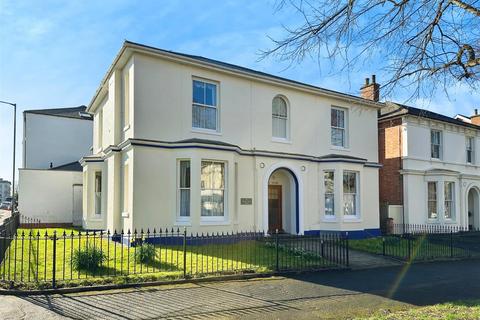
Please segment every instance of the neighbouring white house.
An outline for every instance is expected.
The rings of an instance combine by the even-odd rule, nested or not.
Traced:
[[[0,202],[4,201],[6,198],[10,198],[11,196],[11,182],[0,178]]]
[[[380,171],[380,201],[388,216],[394,219],[394,223],[444,225],[451,225],[474,228],[480,228],[480,159],[478,155],[480,135],[480,116],[476,112],[472,117],[460,116],[453,118],[425,110],[393,103],[387,103],[386,107],[381,109],[379,120],[379,159],[383,166]]]
[[[87,109],[94,116],[93,155],[82,158],[84,195],[83,210],[84,228],[118,230],[175,227],[184,227],[193,232],[257,230],[307,234],[313,234],[323,231],[348,231],[353,237],[379,233],[377,114],[381,106],[378,102],[378,83],[366,84],[361,94],[374,100],[366,99],[321,88],[207,58],[172,52],[126,41],[105,76]]]
[[[18,208],[22,215],[38,219],[44,224],[82,225],[82,190],[82,168],[79,161],[82,157],[91,154],[93,123],[91,115],[85,112],[86,106],[79,107],[33,110],[24,111],[23,162],[23,168],[19,169]]]

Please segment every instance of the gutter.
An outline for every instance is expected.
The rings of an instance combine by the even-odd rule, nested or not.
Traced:
[[[167,60],[194,66],[211,69],[250,79],[259,80],[265,82],[284,86],[302,91],[337,99],[351,103],[357,103],[366,106],[373,107],[379,109],[383,107],[383,103],[377,102],[330,90],[288,79],[279,77],[258,71],[260,74],[256,74],[257,71],[240,70],[226,66],[223,66],[205,61],[200,61],[194,58],[188,57],[175,53],[156,48],[127,41],[125,41],[122,47],[116,56],[112,64],[109,68],[94,96],[87,107],[86,112],[90,112],[94,109],[96,100],[121,57],[122,57],[126,50],[130,49],[134,52],[150,54],[158,58],[159,57]],[[244,67],[238,66],[240,68],[249,69]]]

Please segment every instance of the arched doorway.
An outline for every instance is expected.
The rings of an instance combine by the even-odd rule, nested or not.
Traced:
[[[272,172],[268,179],[268,232],[273,233],[277,230],[283,233],[288,233],[295,234],[299,233],[298,181],[294,173],[286,168],[279,168]]]
[[[468,196],[468,225],[470,230],[473,229],[479,229],[480,227],[480,214],[479,210],[480,200],[479,190],[477,188],[473,187],[469,189]]]

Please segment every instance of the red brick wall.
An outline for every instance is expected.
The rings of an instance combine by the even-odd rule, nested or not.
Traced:
[[[380,203],[383,204],[387,203],[391,205],[403,205],[403,184],[402,177],[399,172],[402,168],[402,162],[401,158],[402,154],[401,127],[402,122],[401,118],[394,119],[381,122],[378,125],[379,158],[379,162],[383,165],[379,172]]]

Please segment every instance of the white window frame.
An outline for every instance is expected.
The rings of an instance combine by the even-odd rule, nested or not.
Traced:
[[[200,177],[199,181],[200,187],[200,216],[201,224],[226,224],[228,221],[228,165],[227,161],[222,160],[210,159],[201,159],[200,164]],[[201,182],[201,168],[203,162],[219,163],[223,164],[224,168],[224,178],[223,176],[224,182],[223,193],[224,197],[223,202],[224,207],[223,210],[223,216],[202,216],[201,197],[201,193],[202,189]]]
[[[466,163],[470,164],[474,164],[475,162],[475,138],[472,136],[467,136],[466,139]],[[470,152],[470,156],[471,158],[469,162],[469,151]]]
[[[348,119],[349,118],[348,109],[346,108],[339,107],[335,106],[331,106],[330,115],[330,143],[333,148],[348,149],[349,145],[348,132],[348,128],[349,124]],[[335,110],[343,112],[344,116],[344,126],[343,128],[334,126],[332,126],[332,110]],[[342,130],[344,135],[343,138],[343,145],[335,145],[333,142],[333,135],[332,133],[333,129]]]
[[[328,169],[330,170],[325,170],[324,169],[322,178],[323,180],[323,190],[324,210],[323,214],[325,219],[334,219],[336,218],[336,214],[335,209],[336,209],[335,202],[336,197],[335,194],[335,177],[336,175],[335,170],[332,170]],[[325,176],[328,172],[333,174],[333,192],[329,193],[327,192]],[[327,214],[327,206],[326,208],[327,200],[326,202],[327,195],[332,195],[333,197],[333,209],[332,214]]]
[[[342,187],[342,215],[345,220],[353,219],[356,220],[360,219],[360,172],[352,170],[344,170],[342,173],[342,181],[341,179],[342,184],[341,189]],[[355,208],[355,214],[353,215],[349,215],[345,214],[345,208],[346,210],[345,202],[344,197],[345,199],[345,195],[350,195],[353,193],[345,193],[343,182],[344,176],[347,173],[354,173],[355,175],[355,204],[354,202]]]
[[[456,183],[453,181],[444,181],[444,200],[443,198],[444,204],[443,202],[444,208],[443,213],[443,217],[445,221],[454,221],[456,218],[456,192],[455,187],[456,189]],[[447,183],[452,185],[452,190],[451,199],[447,200],[446,193],[447,188],[446,187]],[[449,217],[446,216],[447,212],[447,202],[451,202],[450,209],[451,207],[452,213],[451,211],[451,216]]]
[[[177,212],[176,216],[177,222],[190,222],[191,220],[192,210],[191,202],[192,188],[192,163],[191,159],[187,158],[177,159],[177,170],[176,168],[177,176]],[[190,163],[190,187],[186,188],[187,187],[181,187],[181,163],[187,161]],[[190,197],[188,207],[189,205],[189,215],[187,216],[181,216],[181,190],[190,190]]]
[[[290,140],[290,107],[288,99],[286,99],[286,97],[282,95],[276,95],[272,100],[272,140],[278,142],[289,142]],[[277,98],[278,98],[284,101],[286,106],[286,115],[285,119],[286,125],[286,136],[284,137],[279,137],[274,135],[273,132],[273,120],[274,118],[283,119],[279,116],[274,116],[273,111],[273,101]]]
[[[435,181],[434,180],[430,181],[427,181],[426,189],[427,201],[427,208],[426,213],[427,211],[427,217],[428,221],[435,222],[439,221],[440,214],[439,213],[439,186],[439,181]],[[430,215],[429,205],[431,201],[435,201],[436,217],[432,218]],[[429,189],[429,184],[431,183],[435,185],[435,200],[431,200],[430,198]]]
[[[193,77],[191,83],[191,118],[192,116],[191,125],[191,130],[195,132],[206,133],[210,133],[217,134],[221,133],[220,120],[220,82],[197,77]],[[195,81],[201,82],[209,84],[215,85],[216,89],[216,106],[208,105],[194,102],[194,98],[193,85]],[[199,127],[195,127],[193,123],[193,110],[194,106],[204,107],[216,109],[216,129],[211,129]]]
[[[430,151],[430,155],[431,159],[443,160],[443,131],[435,129],[431,129],[430,134],[430,144],[431,148]],[[433,157],[433,147],[438,145],[433,143],[432,134],[434,133],[438,133],[439,135],[439,145],[438,143],[439,149],[439,157],[437,158]]]
[[[98,217],[102,215],[103,190],[103,182],[102,171],[96,170],[98,171],[94,171],[94,216]],[[97,184],[97,176],[101,177],[100,178],[100,184]],[[99,189],[101,191],[96,191]]]

